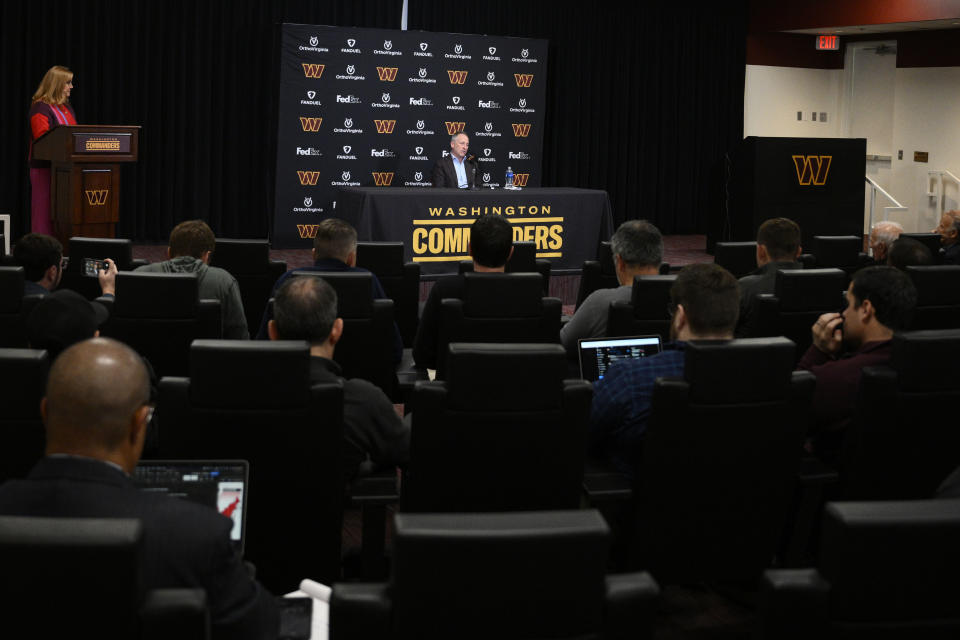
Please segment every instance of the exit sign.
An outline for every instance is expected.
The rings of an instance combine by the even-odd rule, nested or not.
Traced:
[[[833,35],[821,35],[816,37],[816,50],[824,50],[835,51],[839,49],[839,36]]]

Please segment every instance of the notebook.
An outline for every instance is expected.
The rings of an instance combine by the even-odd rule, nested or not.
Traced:
[[[658,335],[642,336],[583,339],[578,340],[579,348],[580,374],[582,378],[592,382],[603,378],[608,368],[618,361],[626,359],[633,359],[646,357],[659,353],[661,349],[661,340]]]
[[[189,500],[215,509],[232,520],[234,525],[230,533],[231,539],[242,556],[244,544],[249,480],[249,466],[246,460],[141,460],[135,469],[133,479],[136,486],[145,491],[166,494],[174,498]]]

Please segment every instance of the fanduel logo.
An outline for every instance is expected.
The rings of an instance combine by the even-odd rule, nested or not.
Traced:
[[[393,172],[372,172],[374,180],[376,186],[389,186],[391,185],[394,174]]]
[[[451,84],[464,84],[467,78],[468,71],[462,70],[447,70],[449,80]]]
[[[307,78],[315,78],[319,79],[322,75],[326,65],[322,64],[302,63],[303,70]]]
[[[378,75],[380,81],[387,81],[391,82],[395,81],[398,72],[398,68],[394,67],[377,67],[377,71]]]
[[[316,118],[306,117],[300,117],[300,122],[304,132],[315,132],[319,131],[323,118],[321,117]]]
[[[448,134],[451,135],[462,132],[465,126],[465,122],[454,122],[446,121],[445,124]]]
[[[396,120],[374,120],[376,127],[378,133],[383,134],[392,134],[395,126]]]
[[[299,180],[302,186],[316,186],[320,173],[319,171],[298,171],[297,172]]]
[[[799,184],[803,186],[811,186],[809,185],[821,186],[825,184],[832,161],[832,156],[820,155],[803,156],[801,155],[793,155],[792,157],[795,167]]]
[[[529,135],[531,124],[518,124],[514,123],[512,126],[515,137],[526,137]]]
[[[515,79],[517,87],[528,88],[531,86],[534,76],[533,74],[514,74]]]

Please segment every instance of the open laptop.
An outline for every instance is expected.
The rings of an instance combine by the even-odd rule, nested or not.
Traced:
[[[592,382],[603,378],[608,368],[618,361],[626,359],[633,359],[646,357],[659,353],[661,349],[661,338],[657,335],[650,336],[610,337],[583,339],[578,340],[579,348],[580,374],[582,378]]]
[[[249,480],[249,466],[246,460],[141,460],[134,471],[133,481],[141,490],[167,494],[173,498],[189,500],[215,509],[223,515],[230,517],[234,524],[229,536],[242,556],[244,546]]]

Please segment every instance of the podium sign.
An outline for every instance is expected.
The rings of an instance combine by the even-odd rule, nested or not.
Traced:
[[[803,246],[810,247],[814,235],[863,235],[864,183],[866,164],[866,139],[814,138],[746,137],[733,156],[728,186],[728,208],[712,221],[707,246],[710,252],[717,241],[754,241],[759,224],[770,218],[785,217],[794,220],[801,228]]]
[[[133,126],[73,125],[56,127],[35,142],[33,154],[36,159],[51,161],[51,212],[54,234],[67,248],[69,237],[76,236],[114,238],[119,216],[120,164],[137,160],[139,127]]]

